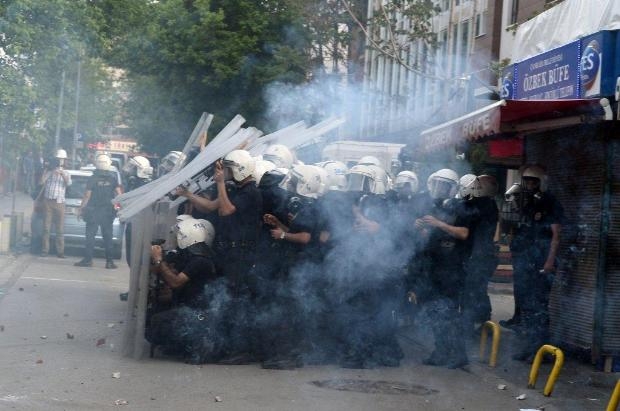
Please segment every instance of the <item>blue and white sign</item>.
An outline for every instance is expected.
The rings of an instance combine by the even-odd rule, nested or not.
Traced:
[[[500,93],[503,99],[535,99],[539,100],[550,99],[567,99],[600,97],[614,95],[616,80],[620,73],[620,44],[617,40],[620,31],[602,31],[515,64],[503,72]]]
[[[579,98],[581,85],[579,80],[580,66],[580,41],[576,41],[566,45],[531,58],[517,64],[516,71],[516,81],[515,94],[517,99],[534,99],[538,100],[551,99],[570,99]]]
[[[512,65],[504,68],[502,75],[500,88],[499,93],[501,99],[514,99],[514,85],[515,71],[515,67],[516,66]]]

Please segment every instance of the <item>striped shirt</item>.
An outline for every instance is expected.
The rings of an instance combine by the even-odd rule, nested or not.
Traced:
[[[57,173],[54,171],[47,171],[44,177],[44,192],[43,194],[46,199],[52,200],[56,200],[57,203],[65,203],[65,192],[67,186],[71,185],[71,180],[70,175],[63,171],[61,173]],[[63,177],[63,173],[67,178],[67,184]]]

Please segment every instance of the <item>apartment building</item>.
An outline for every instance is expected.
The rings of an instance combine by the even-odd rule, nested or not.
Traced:
[[[490,63],[499,60],[502,10],[502,2],[490,0],[438,0],[434,2],[442,9],[432,21],[432,30],[437,34],[438,49],[431,49],[421,41],[413,44],[400,56],[401,62],[369,48],[366,54],[361,124],[358,135],[360,139],[389,139],[393,142],[406,142],[413,132],[423,129],[488,104],[495,93],[496,75],[490,68]],[[368,18],[381,11],[382,0],[370,0],[368,10]],[[411,22],[401,16],[395,15],[400,29],[409,30]],[[378,35],[386,38],[389,34],[387,30],[381,30]]]

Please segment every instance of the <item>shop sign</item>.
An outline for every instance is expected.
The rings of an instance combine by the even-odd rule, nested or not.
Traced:
[[[502,74],[500,89],[500,95],[503,99],[526,100],[569,99],[590,98],[613,95],[615,91],[617,73],[620,69],[620,51],[613,48],[618,31],[602,31],[567,44],[505,68]]]
[[[516,69],[516,82],[515,93],[517,99],[531,99],[535,100],[554,99],[574,99],[580,97],[580,41],[576,41],[566,45],[518,63]]]

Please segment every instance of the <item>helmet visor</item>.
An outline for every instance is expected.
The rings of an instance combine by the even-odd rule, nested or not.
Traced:
[[[437,178],[431,181],[430,193],[429,193],[432,198],[437,199],[447,199],[452,197],[452,192],[456,185],[453,181]]]
[[[371,192],[371,184],[370,178],[361,174],[353,173],[348,175],[347,191],[360,192]]]

